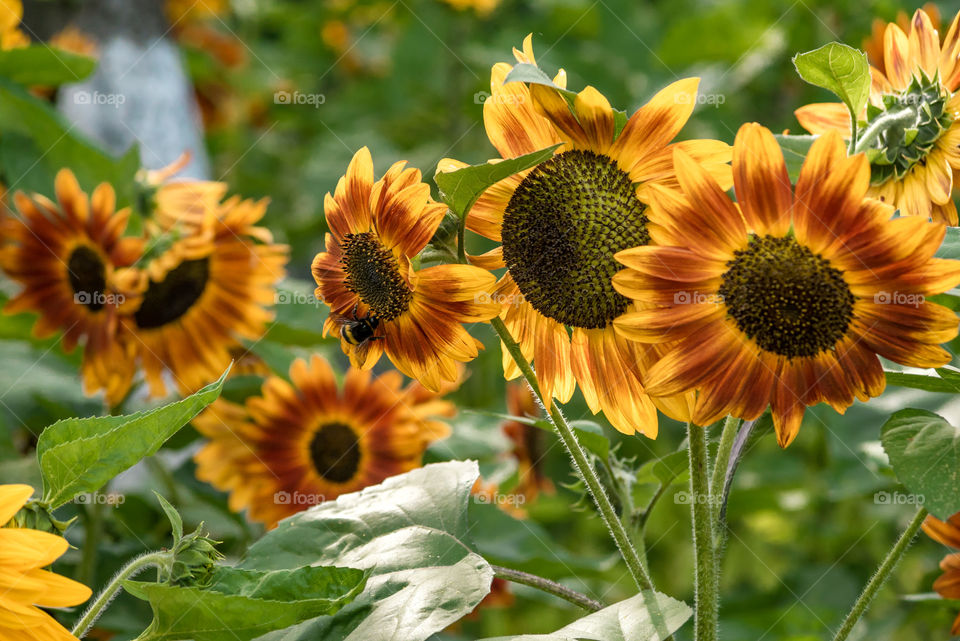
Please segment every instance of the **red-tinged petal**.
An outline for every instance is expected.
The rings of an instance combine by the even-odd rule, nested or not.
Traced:
[[[793,199],[791,184],[781,149],[770,131],[755,123],[747,123],[740,128],[735,139],[733,157],[733,174],[737,200],[748,227],[758,234],[784,235],[790,227],[790,209]]]
[[[700,78],[687,78],[675,82],[660,91],[646,104],[637,110],[629,119],[611,149],[610,155],[618,160],[622,168],[628,173],[637,165],[667,145],[680,132],[692,113],[696,102],[696,94]]]

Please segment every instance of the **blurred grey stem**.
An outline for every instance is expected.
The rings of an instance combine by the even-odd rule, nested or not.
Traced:
[[[744,421],[733,442],[725,469],[725,475],[720,506],[717,519],[718,525],[725,523],[726,517],[727,504],[734,477],[739,465],[740,461],[745,453],[745,446],[758,420]],[[721,530],[726,529],[721,526]]]
[[[122,154],[133,144],[138,144],[142,167],[156,169],[170,164],[188,150],[192,156],[191,162],[177,175],[198,179],[210,179],[210,170],[197,103],[179,48],[171,38],[172,29],[163,12],[163,3],[155,0],[87,0],[77,3],[30,0],[25,5],[24,24],[33,38],[47,39],[68,24],[74,25],[97,42],[99,49],[99,64],[92,75],[77,83],[63,86],[58,93],[57,106],[75,129],[114,154]]]
[[[491,565],[494,571],[495,576],[505,580],[535,588],[563,599],[591,612],[596,612],[604,607],[601,603],[554,581],[532,574],[495,565]]]

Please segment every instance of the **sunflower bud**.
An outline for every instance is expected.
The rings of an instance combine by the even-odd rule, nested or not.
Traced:
[[[218,562],[225,558],[215,547],[221,543],[208,537],[203,533],[203,524],[195,531],[182,537],[176,544],[171,553],[172,559],[165,576],[161,575],[161,580],[172,585],[183,586],[204,587],[208,585]]]
[[[30,529],[62,535],[76,518],[66,521],[60,521],[54,517],[47,506],[38,501],[31,499],[16,513],[10,522],[3,527]]]

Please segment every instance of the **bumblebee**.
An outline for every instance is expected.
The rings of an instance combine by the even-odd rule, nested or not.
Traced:
[[[374,336],[380,322],[374,315],[370,314],[360,317],[356,316],[359,303],[353,308],[351,317],[341,316],[334,319],[340,328],[340,336],[345,342],[356,347],[357,355],[360,360],[364,360],[371,341],[382,340],[383,336]]]

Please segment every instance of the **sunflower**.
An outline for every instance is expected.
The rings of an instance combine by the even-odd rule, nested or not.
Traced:
[[[447,264],[416,270],[411,262],[433,236],[447,208],[431,200],[429,186],[421,182],[421,173],[399,161],[374,183],[372,158],[366,146],[356,153],[333,195],[326,194],[325,211],[330,232],[325,237],[326,252],[316,255],[311,268],[317,284],[316,296],[332,308],[324,326],[324,333],[339,332],[343,323],[364,319],[374,333],[369,340],[351,341],[342,336],[341,345],[355,367],[371,368],[384,352],[399,370],[436,392],[444,381],[455,381],[459,375],[457,363],[475,359],[482,344],[468,334],[461,323],[484,322],[497,315],[499,307],[489,296],[496,280],[488,271],[469,265]]]
[[[230,494],[229,507],[236,512],[248,508],[250,517],[271,527],[284,518],[317,503],[382,482],[385,478],[418,468],[424,451],[432,441],[448,436],[449,427],[433,417],[453,415],[454,406],[415,382],[402,389],[402,376],[394,370],[372,379],[370,372],[351,367],[340,390],[328,362],[316,355],[309,364],[298,358],[289,370],[292,384],[276,376],[263,383],[262,395],[248,398],[244,406],[220,399],[194,421],[195,427],[210,440],[196,456],[197,477]]]
[[[946,555],[939,565],[944,573],[934,581],[933,587],[936,592],[946,599],[960,599],[960,552]],[[933,539],[943,544],[960,550],[960,512],[952,516],[945,522],[938,519],[931,515],[927,517],[922,526],[925,532]],[[953,624],[951,630],[951,635],[960,635],[960,615],[958,615]]]
[[[115,192],[109,184],[100,184],[89,199],[70,170],[62,169],[54,179],[57,204],[40,195],[15,194],[14,203],[21,216],[4,217],[0,234],[6,241],[0,257],[0,264],[8,275],[23,286],[23,290],[6,304],[4,311],[9,314],[30,311],[40,314],[32,332],[41,339],[62,330],[62,345],[69,353],[85,338],[82,372],[86,392],[91,394],[104,387],[109,404],[116,404],[126,392],[123,372],[129,370],[127,355],[116,339],[119,316],[122,310],[138,303],[138,279],[134,270],[126,269],[140,257],[143,241],[122,236],[129,220],[130,209],[115,210]]]
[[[551,159],[491,186],[473,207],[466,227],[502,245],[474,262],[491,269],[507,266],[494,298],[504,304],[501,316],[528,361],[532,358],[544,398],[568,402],[578,383],[592,412],[602,411],[616,429],[629,434],[639,431],[653,438],[657,433],[657,405],[671,416],[682,418],[689,412],[687,398],[649,399],[641,383],[643,371],[656,351],[624,340],[614,332],[612,321],[635,306],[611,287],[610,277],[620,268],[613,257],[617,251],[649,243],[647,194],[653,185],[676,186],[671,153],[677,145],[702,162],[723,182],[729,183],[729,146],[719,141],[695,140],[671,144],[693,111],[699,79],[684,79],[665,88],[631,116],[615,139],[616,114],[604,96],[591,86],[577,94],[572,110],[559,92],[541,84],[503,83],[512,66],[501,62],[491,69],[491,96],[484,102],[484,121],[490,141],[503,158],[512,158],[563,142]],[[530,35],[526,37],[523,51],[513,50],[518,63],[536,64]],[[521,373],[505,349],[502,360],[506,377],[513,380]],[[465,165],[461,162],[445,158],[438,169],[449,172]],[[566,86],[563,69],[553,81],[559,86]]]
[[[88,587],[44,569],[65,553],[69,545],[63,537],[50,533],[26,528],[4,527],[24,505],[33,493],[33,488],[26,485],[0,485],[0,637],[5,641],[77,641],[74,637],[41,608],[60,608],[78,605],[90,599],[91,591]]]
[[[868,194],[900,209],[902,214],[919,216],[958,225],[958,214],[952,195],[955,180],[960,178],[960,35],[960,13],[951,23],[942,46],[930,15],[920,8],[914,13],[908,36],[896,23],[888,24],[884,33],[884,72],[873,67],[869,104],[860,118],[869,125],[896,112],[902,112],[910,121],[879,135],[865,150],[870,159],[871,183]],[[816,103],[796,109],[795,115],[802,126],[814,135],[834,130],[850,137],[850,120],[846,107],[839,103]]]
[[[21,0],[0,0],[0,51],[29,46],[30,42],[29,36],[19,28],[23,17],[23,5]]]
[[[876,18],[871,23],[871,36],[863,41],[862,48],[866,54],[871,65],[882,73],[886,73],[885,62],[885,32],[888,24],[884,19]],[[928,16],[933,27],[939,31],[941,27],[941,16],[938,7],[932,2],[926,2],[921,8]],[[899,10],[896,15],[895,22],[903,32],[910,30],[911,18],[905,11]]]
[[[273,243],[269,230],[255,225],[265,213],[268,202],[247,200],[234,196],[219,205],[215,213],[191,229],[192,233],[176,240],[144,267],[144,291],[141,303],[134,312],[124,316],[122,338],[144,370],[152,396],[164,396],[167,392],[163,373],[169,370],[181,394],[191,393],[218,378],[231,362],[231,353],[241,347],[240,339],[259,340],[273,316],[267,307],[275,301],[275,283],[283,277],[287,258],[287,246]]]
[[[729,414],[754,420],[770,403],[780,446],[786,447],[798,432],[806,406],[824,401],[841,413],[857,398],[864,401],[883,392],[885,377],[877,355],[913,367],[937,367],[949,362],[950,354],[938,345],[957,336],[958,319],[953,311],[924,299],[960,284],[960,262],[933,258],[945,234],[945,226],[916,217],[892,218],[894,207],[866,197],[870,168],[863,154],[848,159],[839,133],[831,132],[817,139],[805,160],[796,187],[792,190],[780,147],[768,130],[752,122],[741,127],[734,144],[733,169],[738,206],[732,203],[719,184],[681,149],[674,153],[682,193],[654,189],[650,229],[658,245],[624,250],[616,258],[628,268],[613,277],[614,286],[622,295],[656,304],[653,308],[626,314],[614,322],[623,337],[643,342],[672,344],[666,354],[646,374],[647,393],[669,395],[699,388],[692,421],[705,426]]]
[[[516,491],[524,497],[525,503],[535,500],[542,490],[552,494],[555,490],[552,482],[545,474],[542,468],[542,460],[545,456],[544,447],[545,432],[538,428],[517,420],[509,420],[502,425],[502,431],[510,440],[513,446],[512,453],[517,462],[518,481]],[[512,416],[535,419],[540,417],[541,410],[528,386],[520,383],[510,383],[507,387],[507,413]]]

